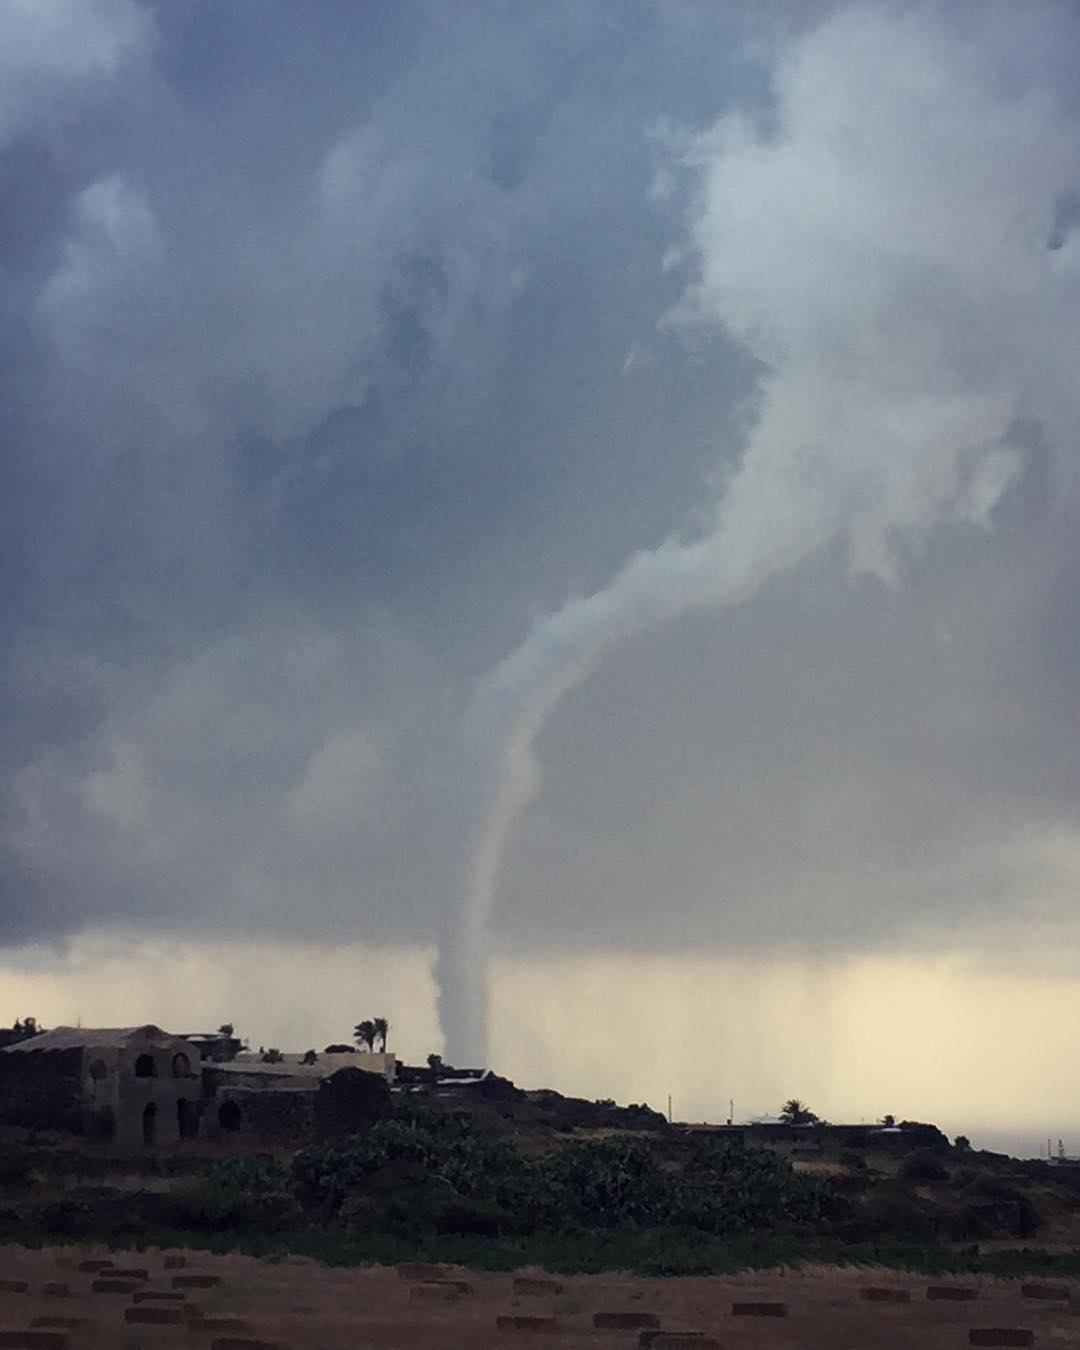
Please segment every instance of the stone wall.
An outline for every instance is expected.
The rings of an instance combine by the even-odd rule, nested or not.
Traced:
[[[60,1050],[0,1054],[0,1123],[27,1128],[82,1133],[84,1125],[84,1102],[82,1080],[82,1049],[72,1048]]]
[[[227,1139],[231,1137],[253,1139],[270,1144],[301,1146],[311,1141],[313,1135],[315,1091],[302,1089],[247,1088],[230,1085],[218,1086],[212,1099],[204,1104],[201,1134],[208,1138]]]

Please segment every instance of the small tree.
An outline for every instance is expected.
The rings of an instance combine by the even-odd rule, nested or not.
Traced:
[[[270,1064],[279,1064],[284,1062],[284,1056],[281,1050],[275,1047],[271,1047],[262,1052],[261,1061]]]
[[[441,1055],[434,1053],[427,1055],[427,1065],[429,1069],[434,1072],[440,1072],[444,1067],[444,1063]]]
[[[378,1039],[380,1043],[380,1051],[385,1054],[389,1027],[389,1023],[387,1018],[383,1017],[378,1017],[373,1020],[372,1024],[374,1032],[373,1040]]]
[[[954,1147],[957,1152],[962,1153],[972,1152],[972,1147],[969,1137],[962,1135],[957,1135],[954,1140]]]
[[[886,1114],[881,1118],[880,1123],[884,1128],[894,1128],[896,1124],[896,1120],[894,1114]]]
[[[212,1057],[219,1062],[229,1062],[235,1059],[240,1042],[235,1039],[235,1029],[233,1023],[225,1023],[218,1027],[218,1042],[212,1053]]]
[[[354,1029],[354,1037],[357,1044],[362,1050],[373,1051],[376,1034],[375,1022],[369,1019],[359,1022]]]
[[[302,1060],[302,1064],[307,1065],[314,1065],[317,1061],[318,1057],[316,1052],[314,1049],[310,1049],[304,1053]]]
[[[780,1112],[780,1119],[791,1125],[807,1125],[817,1123],[819,1118],[802,1103],[800,1099],[793,1098],[786,1101]]]

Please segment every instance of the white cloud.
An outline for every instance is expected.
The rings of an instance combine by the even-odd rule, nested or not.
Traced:
[[[747,345],[768,369],[761,418],[750,443],[743,479],[763,506],[753,461],[767,462],[772,491],[795,489],[826,530],[850,529],[853,567],[891,577],[895,567],[893,535],[916,542],[944,517],[986,520],[1016,465],[1007,442],[1015,416],[1034,413],[1058,432],[1075,431],[1079,410],[1057,353],[1077,341],[1076,307],[1056,253],[1048,247],[1060,199],[1080,174],[1080,147],[1071,121],[1047,91],[1005,92],[987,50],[957,36],[926,7],[907,13],[854,4],[784,51],[774,75],[777,103],[775,129],[741,116],[726,116],[698,139],[687,157],[699,175],[700,195],[692,228],[700,275],[679,315],[683,320],[722,325]]]
[[[27,132],[59,124],[107,91],[121,73],[145,60],[153,44],[154,28],[150,12],[133,0],[6,0],[0,18],[0,147]]]
[[[305,832],[321,833],[362,817],[377,783],[381,757],[377,746],[362,732],[346,731],[327,740],[310,758],[302,781],[290,795],[290,806],[294,819]]]
[[[45,285],[38,308],[58,346],[70,360],[100,360],[97,342],[102,329],[122,324],[126,307],[135,299],[145,303],[145,293],[165,259],[165,245],[155,213],[143,193],[119,173],[94,182],[79,193],[73,205],[74,229],[65,246],[61,263]]]

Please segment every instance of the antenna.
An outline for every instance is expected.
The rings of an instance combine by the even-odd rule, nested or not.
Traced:
[[[668,1109],[667,1113],[668,1119],[668,1123],[671,1124],[672,1122],[672,1098],[670,1092],[668,1095]]]

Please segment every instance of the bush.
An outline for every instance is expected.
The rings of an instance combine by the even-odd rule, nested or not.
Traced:
[[[929,1149],[920,1149],[905,1158],[898,1168],[897,1175],[904,1180],[916,1182],[939,1182],[947,1180],[948,1172],[934,1152]]]
[[[299,1211],[289,1188],[289,1173],[270,1159],[263,1157],[235,1157],[214,1162],[204,1175],[176,1186],[167,1197],[167,1221],[181,1228],[199,1232],[213,1232],[257,1227],[265,1231],[278,1231],[299,1219]]]
[[[981,1174],[966,1186],[961,1193],[964,1203],[954,1218],[952,1229],[958,1240],[972,1240],[1003,1233],[1018,1237],[1032,1236],[1039,1228],[1040,1216],[1030,1197],[1024,1192],[988,1174]]]
[[[455,1199],[446,1203],[436,1217],[435,1232],[443,1236],[448,1234],[489,1238],[496,1238],[514,1230],[516,1221],[506,1211],[491,1202],[462,1200]]]
[[[864,1171],[868,1168],[865,1158],[859,1153],[852,1150],[844,1150],[838,1156],[838,1161],[841,1165],[853,1170]]]
[[[296,1222],[299,1216],[295,1203],[288,1195],[252,1194],[234,1186],[224,1186],[205,1178],[186,1182],[174,1189],[168,1197],[167,1221],[179,1228],[198,1232],[213,1233],[254,1228],[264,1231],[280,1231]]]
[[[937,1238],[937,1221],[932,1208],[919,1198],[901,1187],[885,1184],[866,1194],[859,1203],[853,1221],[840,1231],[847,1241],[879,1240],[883,1238],[924,1244],[933,1243]]]

